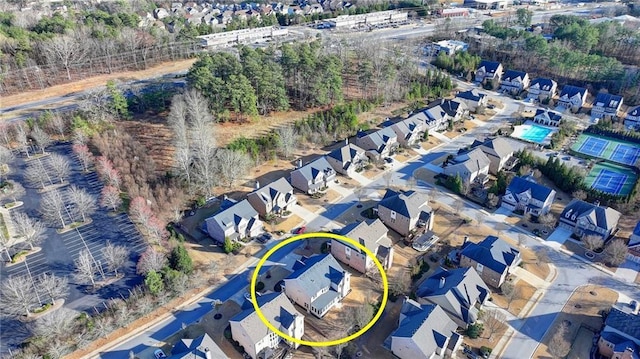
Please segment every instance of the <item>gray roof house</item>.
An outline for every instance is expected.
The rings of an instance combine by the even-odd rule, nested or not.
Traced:
[[[293,348],[297,348],[299,344],[285,340],[271,331],[260,319],[252,305],[229,320],[233,340],[238,341],[248,355],[253,359],[271,357],[270,353],[273,353],[278,346],[282,342]],[[284,333],[294,338],[301,339],[304,333],[304,316],[297,310],[284,293],[270,293],[261,295],[256,298],[261,311],[270,323]]]
[[[304,257],[296,262],[293,268],[294,272],[284,279],[284,292],[289,298],[310,313],[319,318],[323,317],[327,312],[347,295],[350,291],[350,280],[351,274],[343,269],[336,259],[330,254],[320,254],[310,257]]]
[[[460,268],[448,270],[444,268],[438,268],[434,274],[421,283],[416,292],[417,296],[424,301],[434,304],[439,305],[447,314],[459,327],[466,328],[470,324],[475,323],[478,318],[479,311],[490,295],[490,290],[478,274],[474,268]]]
[[[535,78],[530,84],[527,97],[531,99],[539,101],[543,101],[546,99],[550,99],[554,97],[556,93],[557,89],[557,82],[553,80],[544,78]]]
[[[547,126],[551,126],[558,127],[562,118],[562,117],[559,113],[543,109],[537,109],[535,114],[533,118],[533,122],[536,123]]]
[[[456,122],[462,120],[464,116],[468,115],[469,110],[465,102],[455,99],[439,99],[433,101],[429,103],[428,108],[438,107],[442,109],[448,116]]]
[[[392,128],[387,127],[368,133],[360,130],[356,135],[356,144],[367,152],[365,154],[373,160],[379,160],[392,154],[398,146],[398,137]]]
[[[605,320],[604,328],[600,334],[598,345],[599,353],[605,357],[611,358],[630,359],[638,359],[640,351],[640,317],[638,310],[640,306],[636,300],[629,303],[619,303],[612,307]]]
[[[426,124],[429,129],[437,131],[441,131],[446,129],[448,125],[449,119],[452,119],[442,107],[438,105],[432,107],[428,107],[421,111],[411,116],[412,119],[424,120]]]
[[[172,347],[171,354],[167,359],[224,359],[228,357],[219,347],[208,334],[205,333],[201,336],[194,339],[182,339]]]
[[[516,95],[528,88],[530,81],[529,75],[526,72],[513,70],[507,70],[502,77],[500,81],[500,90],[509,94]]]
[[[497,138],[486,141],[479,147],[489,160],[490,161],[489,172],[493,174],[496,174],[510,163],[513,157],[514,149],[510,141],[502,137],[497,137]]]
[[[640,262],[640,220],[639,220],[630,236],[628,244],[628,256],[636,262]]]
[[[291,182],[292,186],[308,194],[312,194],[320,191],[321,189],[331,187],[335,182],[336,172],[324,156],[322,156],[314,161],[291,172]]]
[[[387,235],[388,230],[380,219],[366,221],[356,222],[346,225],[340,232],[340,234],[357,241],[364,246],[375,255],[382,265],[384,269],[389,269],[393,262],[393,251],[392,243]],[[371,257],[367,255],[364,251],[348,243],[334,239],[331,240],[331,253],[335,258],[362,273],[366,273],[370,270],[377,270]]]
[[[475,75],[475,80],[479,82],[490,81],[494,79],[500,80],[503,72],[503,68],[500,62],[496,62],[492,61],[482,60],[478,66]]]
[[[473,267],[486,284],[492,285],[493,287],[498,288],[503,284],[511,270],[517,266],[522,260],[520,251],[497,237],[493,236],[488,236],[482,241],[476,244],[468,241],[463,244],[460,253],[460,267]]]
[[[403,236],[407,236],[413,231],[422,228],[425,230],[432,230],[434,219],[432,208],[428,204],[428,196],[423,193],[412,191],[401,192],[388,189],[381,201],[378,203],[377,210],[379,219],[388,227],[394,230]]]
[[[465,103],[470,112],[476,112],[479,107],[487,107],[488,97],[485,93],[483,93],[474,88],[470,90],[456,93],[456,99],[461,102]]]
[[[468,186],[475,181],[475,182],[484,183],[488,180],[488,175],[491,162],[481,148],[477,147],[472,150],[458,155],[448,162],[443,163],[443,174],[450,176],[460,175],[461,178],[464,184]]]
[[[592,107],[591,114],[592,119],[605,119],[609,120],[616,119],[623,103],[623,98],[622,96],[606,93],[598,93]]]
[[[258,213],[246,199],[239,202],[232,203],[229,199],[223,202],[222,210],[213,216],[206,219],[205,222],[206,229],[209,236],[219,243],[223,243],[227,237],[232,240],[239,240],[244,238],[257,236],[263,232],[263,223],[260,221]],[[225,207],[225,203],[231,204]]]
[[[364,149],[361,148],[354,144],[349,143],[332,151],[326,155],[326,159],[335,171],[349,177],[358,170],[363,168],[368,161]]]
[[[456,333],[458,325],[449,318],[442,308],[433,304],[421,304],[406,297],[400,312],[398,327],[391,335],[391,350],[394,355],[401,359],[432,358],[442,358],[446,356],[450,356],[457,351],[459,345],[462,341],[462,337]],[[451,341],[456,342],[450,346]]]
[[[530,177],[514,177],[507,187],[505,194],[502,198],[501,208],[502,207],[512,211],[521,211],[536,216],[544,215],[549,212],[556,195],[556,191],[543,185],[538,184]]]
[[[247,199],[252,206],[256,209],[261,216],[265,216],[274,214],[278,214],[284,211],[287,211],[289,207],[297,203],[293,188],[286,179],[283,177],[263,187],[257,189],[247,195]]]
[[[565,85],[562,90],[557,104],[558,108],[557,109],[561,111],[567,109],[573,112],[578,112],[585,104],[587,99],[588,93],[587,89],[579,87],[569,85]]]
[[[404,146],[410,146],[420,140],[424,134],[427,128],[427,126],[425,122],[415,118],[410,117],[404,120],[399,121],[390,126],[392,130],[396,133],[397,137],[397,141]]]
[[[624,121],[624,125],[628,128],[640,128],[640,106],[638,106],[628,111]]]
[[[603,207],[598,204],[592,204],[578,199],[574,199],[565,207],[559,218],[559,227],[571,230],[577,236],[581,238],[587,235],[597,235],[602,236],[605,240],[616,232],[621,213],[609,207]]]

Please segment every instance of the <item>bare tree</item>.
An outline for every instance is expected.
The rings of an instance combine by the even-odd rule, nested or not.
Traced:
[[[519,233],[517,237],[517,242],[519,247],[524,248],[525,246],[526,240],[527,238],[525,234],[521,233]]]
[[[406,181],[406,188],[409,190],[414,190],[417,188],[417,184],[418,184],[417,180],[414,176],[410,176]]]
[[[491,207],[496,207],[498,204],[500,199],[499,196],[496,195],[492,193],[488,193],[487,198],[487,204]]]
[[[588,235],[581,239],[583,240],[582,241],[584,246],[587,250],[592,251],[603,247],[604,245],[604,240],[601,236],[597,235]]]
[[[373,308],[370,304],[365,302],[350,309],[349,319],[349,323],[352,323],[355,327],[355,329],[359,330],[365,326],[370,322],[373,317],[374,313]]]
[[[388,171],[384,173],[382,177],[384,178],[386,188],[390,188],[391,185],[393,181],[393,171]]]
[[[63,227],[66,225],[65,218],[66,209],[63,197],[58,190],[54,190],[44,194],[41,199],[40,207],[40,211],[44,218],[48,221],[55,223],[60,223]]]
[[[121,207],[123,202],[121,197],[120,192],[116,187],[110,186],[104,186],[101,195],[101,205],[105,207],[109,208],[115,212],[117,210]]]
[[[44,188],[51,183],[50,179],[46,170],[42,164],[39,159],[35,159],[29,163],[24,173],[24,176],[27,182],[32,186],[38,188]]]
[[[615,239],[608,244],[605,249],[604,254],[605,252],[605,257],[608,263],[614,266],[618,266],[626,260],[626,256],[628,252],[628,248],[624,240],[620,239]]]
[[[295,130],[292,126],[287,126],[280,128],[277,132],[279,136],[279,141],[278,146],[284,157],[285,158],[290,158],[298,143],[298,136]]]
[[[67,130],[67,121],[66,121],[64,116],[62,115],[57,111],[53,112],[52,111],[52,116],[49,122],[49,127],[50,131],[57,132],[58,135],[63,139],[65,138],[65,134]]]
[[[72,146],[73,151],[77,157],[81,164],[84,172],[88,172],[89,168],[94,161],[94,157],[86,144],[81,144],[77,143]]]
[[[165,266],[167,259],[165,254],[156,250],[152,247],[148,247],[146,251],[142,254],[137,264],[137,273],[141,275],[146,275],[149,271],[154,271],[158,272]]]
[[[537,263],[539,264],[542,263],[550,263],[549,251],[547,248],[543,247],[536,251],[535,251]]]
[[[197,186],[199,191],[203,192],[208,197],[212,195],[213,187],[218,184],[218,169],[216,157],[212,157],[210,158],[198,158],[194,159],[193,171],[191,173],[193,179]]]
[[[507,310],[509,310],[513,300],[518,299],[520,296],[520,288],[511,282],[505,281],[501,286],[500,288],[503,295],[507,301],[508,305]]]
[[[454,199],[453,207],[454,213],[458,215],[458,216],[462,216],[461,211],[464,207],[464,205],[465,205],[463,200],[459,198],[455,198],[457,199]]]
[[[126,263],[128,259],[128,250],[123,246],[116,246],[108,241],[106,245],[102,250],[103,256],[107,264],[109,270],[114,272],[116,277],[118,276],[118,270],[122,268]]]
[[[12,126],[11,124],[7,122],[3,122],[0,126],[0,139],[4,145],[5,146],[10,147],[11,144],[14,139],[14,134],[12,130]]]
[[[29,141],[27,135],[27,131],[25,122],[20,121],[14,125],[15,135],[15,139],[19,146],[24,152],[27,157],[30,157],[29,146]]]
[[[40,304],[34,289],[32,280],[26,276],[10,276],[3,279],[0,288],[0,303],[2,304],[0,307],[3,312],[14,315],[31,315],[31,309]]]
[[[538,221],[547,229],[550,230],[554,228],[556,222],[556,218],[551,213],[547,213],[538,217]]]
[[[104,156],[97,157],[96,168],[98,173],[104,182],[119,189],[121,184],[121,178],[120,174],[117,169],[115,169],[112,162]]]
[[[479,211],[477,211],[475,215],[475,218],[479,226],[480,225],[484,225],[486,221],[487,217],[485,214]]]
[[[534,169],[532,174],[535,179],[537,179],[541,178],[542,174],[540,170],[536,169]]]
[[[13,153],[7,148],[3,146],[0,146],[0,180],[4,180],[4,175],[8,173],[9,171],[9,164],[13,159]]]
[[[97,270],[95,264],[94,259],[88,249],[84,249],[79,252],[79,256],[74,262],[76,269],[74,273],[75,278],[82,283],[91,283],[91,285],[95,287],[95,277]]]
[[[587,195],[585,191],[580,189],[581,190],[574,191],[572,194],[573,197],[580,200],[585,200],[587,197]]]
[[[48,297],[51,303],[53,303],[58,299],[62,299],[66,297],[69,293],[68,286],[68,281],[67,277],[59,277],[53,274],[46,274],[46,273],[37,277],[36,282],[36,286],[42,293],[42,295]]]
[[[33,128],[30,135],[36,143],[41,150],[43,154],[45,153],[45,149],[50,145],[52,141],[49,135],[41,128],[36,124],[34,124]]]
[[[66,71],[67,79],[71,80],[70,70],[71,66],[82,61],[87,53],[87,48],[83,43],[78,36],[63,35],[61,36],[57,36],[51,39],[41,43],[41,47],[44,54],[50,64],[55,65],[60,64]]]
[[[482,316],[483,326],[488,333],[488,339],[491,340],[494,334],[498,331],[505,327],[506,319],[506,315],[501,311],[493,309],[494,310],[486,310]]]
[[[73,207],[73,212],[80,215],[83,222],[87,222],[87,217],[91,216],[96,210],[96,199],[91,195],[84,190],[79,188],[75,186],[71,186],[69,193],[69,197],[72,203]]]
[[[76,311],[63,307],[49,313],[37,319],[33,326],[33,331],[36,336],[45,339],[49,339],[58,338],[67,335],[72,329],[74,325],[74,322],[78,314]]]
[[[216,156],[219,172],[226,182],[228,187],[232,186],[234,182],[246,174],[250,166],[250,160],[246,154],[228,149],[220,149],[216,154]]]
[[[30,217],[24,213],[18,211],[13,218],[14,230],[17,236],[23,237],[24,242],[28,244],[31,250],[37,245],[44,239],[45,229],[44,224],[37,220]]]
[[[61,155],[56,153],[51,153],[48,159],[51,167],[55,175],[61,183],[64,183],[66,179],[69,175],[71,170],[70,163],[65,157]]]
[[[499,237],[503,235],[505,230],[509,229],[507,224],[502,222],[497,222],[499,223],[496,223],[494,228],[496,231]]]
[[[567,338],[569,331],[567,323],[563,321],[560,325],[557,326],[548,346],[549,353],[555,358],[559,359],[567,356],[571,348],[571,344]]]
[[[389,281],[389,290],[390,294],[396,297],[400,297],[406,295],[408,295],[411,288],[410,280],[408,275],[402,274],[397,275],[393,280]]]

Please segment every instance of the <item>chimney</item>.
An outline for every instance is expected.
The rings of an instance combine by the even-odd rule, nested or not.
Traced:
[[[600,202],[601,201],[597,200],[595,201],[594,202],[595,207],[596,206],[600,206]]]
[[[445,284],[445,277],[441,277],[440,279],[439,288],[443,288]]]
[[[345,145],[349,145],[349,141],[348,138],[345,138]]]
[[[207,359],[212,359],[211,353],[208,347],[204,349],[205,357]]]
[[[255,187],[256,190],[260,188],[260,184],[259,181],[256,180]]]
[[[469,236],[464,236],[463,240],[463,244],[468,242],[469,240]]]
[[[298,167],[296,168],[301,168],[302,166],[302,162],[303,164],[302,159],[299,159],[298,162]]]

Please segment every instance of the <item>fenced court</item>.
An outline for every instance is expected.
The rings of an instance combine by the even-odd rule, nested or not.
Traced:
[[[572,147],[572,150],[588,155],[588,156],[600,158],[627,165],[634,165],[640,157],[640,144],[638,144],[583,133],[578,138],[576,142]]]
[[[615,195],[627,195],[632,192],[633,187],[637,180],[637,174],[632,170],[624,167],[606,163],[599,163],[594,166],[585,179],[585,184],[590,188]]]

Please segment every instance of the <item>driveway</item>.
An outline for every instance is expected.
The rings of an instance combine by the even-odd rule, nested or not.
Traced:
[[[548,245],[556,249],[558,249],[564,244],[566,240],[570,238],[572,234],[572,231],[564,228],[558,227],[551,233],[547,239]]]

